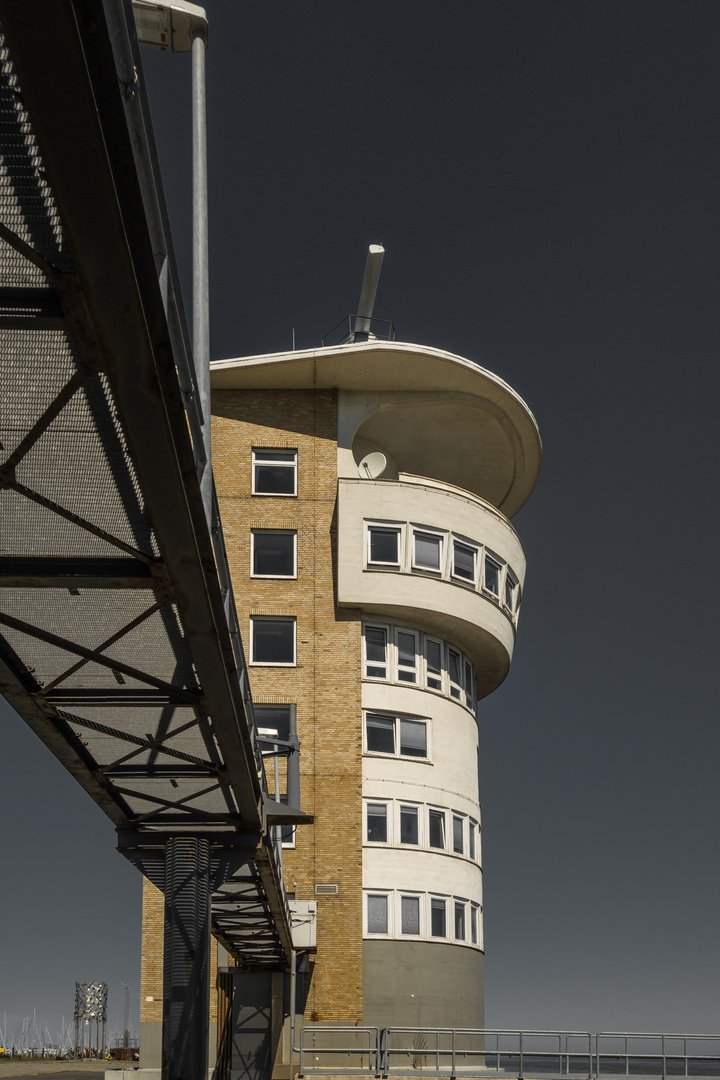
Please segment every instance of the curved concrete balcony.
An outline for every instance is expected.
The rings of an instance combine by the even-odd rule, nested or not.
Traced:
[[[338,536],[337,595],[339,606],[361,608],[364,613],[443,637],[469,655],[475,667],[479,699],[495,690],[508,674],[514,646],[517,611],[527,566],[522,545],[510,523],[493,506],[468,492],[427,479],[406,476],[398,480],[340,479],[338,494]]]

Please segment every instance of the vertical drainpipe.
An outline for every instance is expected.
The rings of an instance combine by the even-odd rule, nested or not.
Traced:
[[[206,103],[205,49],[207,40],[206,29],[197,27],[193,32],[191,51],[192,59],[192,131],[193,165],[193,352],[197,382],[203,419],[203,437],[206,465],[201,486],[208,521],[211,515],[212,486],[210,469],[211,461],[211,425],[209,306],[208,204]]]

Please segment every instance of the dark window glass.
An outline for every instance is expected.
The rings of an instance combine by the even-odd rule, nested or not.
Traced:
[[[388,898],[384,895],[371,895],[368,896],[368,933],[375,933],[384,934],[388,932]]]
[[[478,943],[478,909],[473,905],[471,908],[470,918],[471,934],[471,941],[474,945]]]
[[[454,908],[455,920],[455,938],[458,940],[465,940],[465,904],[460,902],[455,902]]]
[[[466,660],[464,665],[465,677],[466,702],[467,706],[471,708],[473,707],[473,672],[472,665]]]
[[[368,751],[395,754],[394,723],[393,718],[370,714],[366,720],[367,746]]]
[[[444,813],[437,811],[429,810],[429,843],[431,847],[440,848],[445,848],[444,829]]]
[[[295,494],[296,486],[296,460],[297,456],[295,451],[273,451],[255,450],[254,455],[254,492],[262,494]]]
[[[415,682],[416,654],[415,635],[400,631],[397,636],[398,658],[398,676],[399,680],[407,682]]]
[[[420,924],[419,901],[419,897],[407,897],[403,896],[401,899],[401,930],[402,934],[420,935]]]
[[[446,904],[444,900],[432,898],[431,901],[431,934],[435,937],[446,937]]]
[[[460,654],[451,649],[449,651],[449,670],[450,680],[458,685],[462,685],[461,665],[461,659]]]
[[[377,628],[366,628],[365,632],[366,650],[366,673],[368,677],[387,678],[387,655],[386,651],[387,645],[386,630]]]
[[[440,570],[441,538],[430,534],[416,532],[414,535],[414,564],[425,569]]]
[[[485,588],[496,596],[499,596],[500,566],[492,560],[486,557],[485,562],[485,573],[484,578]]]
[[[291,619],[268,619],[253,619],[252,652],[252,660],[256,663],[291,664],[295,663],[295,621]]]
[[[400,810],[400,842],[404,844],[418,844],[418,808],[402,806]]]
[[[473,581],[475,576],[475,550],[455,540],[453,548],[453,571],[455,575],[471,581]]]
[[[505,604],[511,611],[513,610],[514,592],[514,584],[508,573],[505,582]]]
[[[399,529],[370,528],[370,562],[376,563],[399,564]]]
[[[294,726],[292,721],[293,705],[255,704],[254,708],[255,716],[258,727],[277,730],[279,740],[288,741]]]
[[[440,643],[432,640],[426,640],[426,650],[427,682],[428,686],[434,689],[441,689],[442,685],[442,647]]]
[[[261,576],[293,576],[295,572],[295,534],[291,532],[254,532],[253,537],[253,574]]]
[[[476,823],[471,820],[469,822],[468,838],[469,856],[471,859],[475,859],[476,855],[475,835]]]
[[[464,849],[463,838],[463,820],[461,817],[453,816],[453,852],[462,854]]]
[[[426,723],[402,719],[400,723],[400,754],[404,756],[427,757],[426,734]]]
[[[368,804],[367,809],[367,840],[373,842],[387,842],[387,806],[384,804]]]

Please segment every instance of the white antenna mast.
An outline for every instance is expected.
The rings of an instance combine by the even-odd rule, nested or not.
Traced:
[[[370,245],[368,253],[363,281],[354,328],[354,342],[368,340],[378,281],[385,249],[382,245]]]

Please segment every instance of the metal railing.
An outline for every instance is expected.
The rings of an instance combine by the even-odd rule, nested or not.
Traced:
[[[334,346],[372,340],[397,341],[398,337],[393,323],[389,320],[373,318],[362,318],[356,314],[348,314],[320,339],[323,347]],[[360,321],[365,329],[359,329]]]
[[[465,1029],[398,1027],[390,1028],[316,1025],[308,1024],[300,1031],[300,1046],[293,1049],[300,1056],[298,1075],[354,1074],[387,1077],[421,1072],[429,1076],[455,1077],[490,1076],[549,1078],[574,1077],[578,1080],[617,1076],[672,1077],[720,1077],[720,1035],[660,1033],[542,1031],[502,1029]]]

